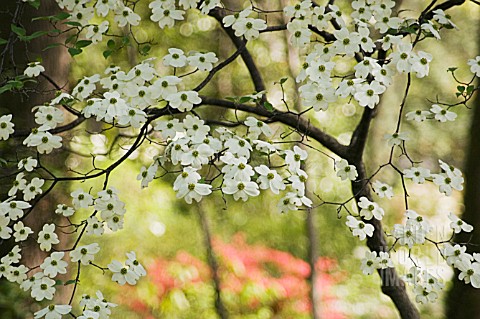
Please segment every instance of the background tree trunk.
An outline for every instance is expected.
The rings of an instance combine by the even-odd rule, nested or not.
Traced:
[[[6,45],[0,46],[0,53],[5,52],[4,57],[0,56],[3,60],[0,78],[2,82],[8,77],[12,77],[18,74],[22,74],[26,64],[40,58],[48,76],[59,85],[63,86],[68,83],[69,67],[69,55],[62,46],[45,51],[41,51],[49,44],[64,41],[63,37],[53,37],[43,36],[27,43],[19,41],[15,42],[12,55],[8,50],[4,51]],[[38,84],[34,84],[28,94],[7,92],[0,95],[0,115],[12,113],[16,131],[27,131],[36,126],[33,113],[31,111],[34,106],[40,105],[54,96],[56,88],[43,77],[38,76]],[[3,0],[2,5],[2,14],[0,14],[0,37],[6,39],[16,36],[11,33],[11,24],[19,25],[25,28],[28,36],[34,32],[52,29],[51,25],[45,21],[32,21],[32,17],[54,15],[59,12],[58,6],[54,1],[42,0],[40,8],[37,10],[24,2],[12,0]],[[23,222],[37,233],[47,219],[52,219],[57,201],[51,196],[46,196]],[[0,318],[22,318],[22,313],[17,304],[12,304],[11,300],[18,300],[18,296],[12,299],[12,289],[15,290],[2,279],[0,283],[0,300],[10,300],[10,302],[0,302]],[[23,138],[11,139],[0,148],[1,157],[11,160],[21,159],[26,156],[32,156],[33,152],[22,145]],[[38,264],[43,260],[45,253],[39,251],[35,240],[30,239],[22,249],[23,262],[28,266],[32,267]],[[59,156],[51,156],[45,164],[56,169],[63,167],[66,156],[65,152],[59,151]],[[3,178],[0,184],[0,200],[4,201],[8,198],[7,194],[15,175],[10,178]],[[12,240],[0,241],[0,256],[3,256],[11,250],[16,243]],[[16,165],[10,169],[2,169],[0,175],[4,176],[15,173]],[[55,194],[55,199],[63,198],[66,193],[58,190]]]
[[[473,109],[473,117],[470,128],[470,140],[467,152],[466,164],[464,170],[466,180],[464,201],[465,209],[462,219],[474,227],[474,231],[472,234],[466,233],[461,233],[454,238],[455,242],[462,243],[470,242],[477,245],[475,246],[467,247],[467,252],[471,253],[478,250],[478,245],[480,242],[480,145],[480,95],[477,91],[475,98],[474,103],[470,105]],[[447,317],[452,319],[461,318],[477,319],[480,318],[480,291],[471,285],[457,279],[459,272],[455,270],[455,276],[452,287],[448,293],[446,308]]]

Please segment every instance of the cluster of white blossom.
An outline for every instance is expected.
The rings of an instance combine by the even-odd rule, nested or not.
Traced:
[[[423,270],[418,267],[414,266],[409,269],[407,274],[402,277],[408,283],[414,286],[414,292],[416,296],[415,298],[417,302],[422,303],[427,303],[437,301],[439,293],[445,286],[441,278],[437,278],[426,270]]]
[[[228,15],[223,18],[223,23],[225,27],[231,27],[235,32],[235,36],[240,37],[244,36],[246,40],[250,40],[258,38],[261,30],[266,30],[267,26],[266,22],[262,19],[256,19],[248,16],[253,12],[251,7],[247,7],[247,8],[243,10],[232,15]]]
[[[173,119],[168,121],[160,120],[155,123],[154,129],[158,131],[167,144],[164,156],[154,162],[148,167],[143,167],[137,179],[141,180],[142,187],[146,187],[150,181],[154,179],[160,164],[164,165],[169,162],[174,165],[182,165],[182,171],[177,177],[173,186],[178,198],[184,198],[188,204],[193,200],[200,201],[202,197],[212,193],[212,186],[201,182],[202,178],[199,172],[205,167],[213,164],[223,177],[218,189],[225,194],[232,195],[235,201],[241,199],[245,201],[250,197],[258,196],[261,190],[270,189],[273,193],[278,194],[289,186],[291,190],[280,200],[279,207],[280,211],[295,210],[304,205],[310,207],[312,203],[305,195],[305,183],[308,176],[300,167],[301,162],[306,160],[308,152],[295,145],[292,150],[280,150],[268,142],[257,139],[262,135],[268,138],[272,132],[267,124],[253,117],[249,117],[243,122],[247,129],[244,137],[226,129],[218,129],[212,133],[209,126],[204,124],[204,121],[195,116],[187,115],[182,122],[177,119]],[[280,172],[267,166],[268,159],[273,160],[274,155],[284,162],[286,169]],[[254,167],[249,164],[252,155],[254,151],[265,154],[265,163]]]
[[[419,184],[423,184],[427,180],[433,181],[437,185],[439,186],[439,191],[449,197],[454,189],[459,191],[463,190],[463,185],[464,179],[461,171],[453,166],[446,163],[439,159],[440,167],[442,172],[438,174],[432,174],[429,169],[418,166],[411,167],[411,168],[403,170],[403,176],[408,179],[410,179],[415,183]]]
[[[87,266],[92,264],[96,254],[101,250],[98,242],[86,245],[81,245],[70,249],[67,260],[65,251],[55,250],[38,266],[29,268],[22,264],[17,265],[21,258],[21,246],[15,245],[7,255],[0,259],[0,278],[4,277],[11,282],[17,282],[23,290],[30,291],[32,298],[38,301],[53,299],[56,291],[56,283],[55,278],[60,274],[66,274],[70,263]],[[92,208],[95,212],[82,222],[87,235],[103,235],[105,225],[111,232],[123,228],[123,217],[126,211],[124,207],[125,205],[118,197],[117,192],[113,187],[99,192],[96,198],[80,189],[71,193],[73,208],[63,204],[58,205],[56,213],[69,217],[75,214],[76,210]],[[15,200],[16,191],[10,193],[12,197],[0,204],[0,238],[5,240],[14,237],[15,241],[20,243],[26,241],[34,232],[20,220],[24,215],[24,211],[32,206],[27,202],[33,198],[30,198],[25,201]],[[146,271],[137,260],[134,252],[128,252],[128,258],[124,265],[115,260],[107,267],[112,273],[112,280],[122,285],[126,283],[134,285],[139,278],[146,275]],[[59,237],[55,232],[56,227],[53,223],[44,225],[37,235],[37,242],[40,249],[49,253],[53,248],[52,246],[60,243]],[[35,177],[29,185],[22,179],[25,173],[21,172],[17,175],[16,183],[23,186],[15,186],[11,189],[24,189],[24,198],[28,192],[36,195],[41,193],[41,187],[44,181]],[[65,314],[71,311],[71,305],[52,305],[35,313],[35,318],[57,318],[54,314]],[[19,162],[19,168],[32,171],[37,162],[31,158],[27,158]],[[88,318],[88,311],[93,311],[93,308],[86,307],[84,315]],[[38,267],[38,271],[29,277],[28,273]],[[109,306],[102,310],[109,314]],[[39,181],[40,185],[35,186],[35,181]],[[101,220],[95,215],[100,214]]]
[[[377,254],[376,250],[371,252],[365,252],[365,258],[362,259],[361,264],[361,269],[364,274],[369,275],[373,274],[375,270],[389,268],[394,267],[393,261],[392,261],[388,252],[380,252]]]
[[[306,82],[299,89],[304,106],[311,107],[316,111],[327,109],[329,104],[336,102],[338,98],[353,98],[363,107],[374,108],[379,102],[379,98],[391,84],[393,76],[398,73],[413,73],[420,78],[428,75],[430,62],[432,58],[431,54],[421,51],[414,53],[412,43],[406,41],[400,36],[393,36],[386,33],[387,30],[397,30],[414,22],[396,17],[391,17],[394,1],[368,1],[360,0],[352,2],[353,11],[350,16],[355,23],[356,31],[350,31],[338,6],[330,4],[326,7],[319,5],[313,6],[312,2],[308,0],[284,8],[285,15],[291,19],[287,26],[291,34],[291,42],[293,46],[303,47],[310,43],[312,35],[310,27],[314,27],[321,32],[328,31],[330,26],[329,21],[334,21],[338,24],[338,28],[331,32],[335,40],[330,44],[316,44],[310,52],[306,55],[302,70],[297,77],[297,82]],[[354,76],[335,72],[335,65],[342,64],[341,60],[347,61],[360,52],[364,53],[364,58],[356,64]],[[376,43],[384,50],[390,52],[385,61],[379,61],[369,55],[376,47]],[[376,39],[370,38],[370,25],[381,32],[382,36]],[[334,75],[342,80],[334,80]]]

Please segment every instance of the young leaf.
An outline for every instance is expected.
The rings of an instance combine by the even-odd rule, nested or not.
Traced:
[[[52,44],[51,44],[45,47],[42,51],[45,51],[55,47],[61,46],[63,44],[59,43],[54,43]]]
[[[472,94],[474,90],[474,86],[472,85],[470,85],[468,86],[466,91],[467,95],[471,95]]]
[[[37,9],[40,7],[40,0],[31,0],[27,2],[29,3],[28,4],[34,8]]]
[[[22,27],[17,26],[13,24],[11,24],[11,30],[21,38],[25,36],[26,34],[26,30]]]
[[[43,20],[58,21],[63,20],[71,16],[70,15],[70,14],[66,12],[61,12],[55,15],[45,16],[36,17],[32,19],[32,21]]]
[[[147,44],[148,45],[144,45],[141,49],[141,54],[144,55],[148,55],[149,52],[151,48],[151,46]]]
[[[32,34],[25,37],[25,41],[29,41],[39,37],[45,35],[49,33],[49,31],[37,31]]]
[[[81,53],[82,51],[82,49],[75,48],[71,47],[72,48],[68,48],[68,51],[72,57]]]
[[[264,105],[265,109],[271,112],[274,110],[273,107],[273,105],[267,101],[265,101],[263,105]]]
[[[69,280],[64,283],[65,287],[67,285],[70,285],[76,283],[76,280],[72,279],[73,280]]]
[[[103,55],[106,60],[113,52],[112,50],[111,50],[107,50],[103,52]]]
[[[8,84],[3,85],[5,86],[0,87],[0,94],[4,94],[2,93],[9,91],[14,87],[12,85],[7,83]]]
[[[107,47],[110,49],[114,49],[116,45],[115,41],[112,39],[111,39],[107,41]]]
[[[244,96],[239,99],[239,103],[244,103],[248,102],[252,100],[252,98],[248,96]]]
[[[73,21],[66,21],[68,22],[64,22],[64,24],[73,26],[82,27],[82,26],[79,22]]]
[[[88,40],[80,40],[76,42],[75,47],[79,49],[82,48],[86,47],[92,43],[92,41]]]

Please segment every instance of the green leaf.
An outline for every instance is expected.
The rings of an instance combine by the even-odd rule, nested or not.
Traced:
[[[453,72],[459,68],[456,67],[452,67],[448,68],[447,72]]]
[[[226,97],[224,98],[230,101],[234,102],[238,99],[235,97]]]
[[[273,105],[267,101],[265,101],[263,105],[264,105],[265,109],[271,112],[274,110],[273,107]]]
[[[54,20],[63,20],[68,18],[69,16],[70,18],[70,14],[66,12],[61,12],[51,18]]]
[[[20,37],[24,37],[26,34],[26,30],[22,27],[17,26],[13,24],[11,24],[11,30]]]
[[[40,0],[29,0],[28,3],[30,5],[36,9],[38,9],[40,6]]]
[[[82,24],[78,23],[80,22],[70,21],[66,21],[68,22],[64,22],[64,24],[73,26],[82,27]]]
[[[149,52],[151,48],[151,46],[147,44],[148,45],[144,45],[141,49],[141,54],[144,55],[148,55]]]
[[[37,31],[32,34],[25,37],[25,41],[29,41],[31,40],[47,34],[50,32],[48,31]]]
[[[76,37],[76,34],[74,34],[68,37],[67,38],[65,41],[65,45],[66,44],[73,42]]]
[[[55,47],[61,46],[63,44],[59,43],[54,43],[52,44],[51,44],[45,47],[42,51],[45,51]]]
[[[456,95],[457,99],[462,93],[461,93],[457,92]]]
[[[68,51],[72,57],[81,53],[82,51],[82,49],[75,48],[71,47],[72,48],[68,48]]]
[[[280,84],[286,83],[285,82],[289,79],[285,77],[286,78],[282,78],[280,81]]]
[[[2,45],[8,43],[8,40],[6,40],[2,38],[0,38],[0,45]]]
[[[45,16],[36,17],[31,20],[33,21],[41,20],[60,21],[70,17],[70,14],[66,12],[61,12],[55,15]]]
[[[0,94],[3,94],[4,92],[11,91],[12,87],[13,89],[12,85],[7,83],[8,84],[3,85],[5,86],[0,87]]]
[[[16,81],[25,81],[30,79],[32,78],[25,76],[27,75],[20,74],[22,75],[17,75],[15,78]],[[39,62],[41,62],[40,60]]]
[[[464,86],[457,86],[457,90],[460,92],[464,92],[465,88]]]
[[[128,45],[130,42],[130,40],[128,36],[124,36],[122,39],[122,44],[124,45]]]
[[[3,158],[0,158],[0,167],[7,167],[8,162]]]
[[[253,100],[252,97],[246,96],[244,96],[239,99],[239,103],[245,103],[250,101]]]
[[[82,48],[89,46],[92,42],[93,41],[87,40],[80,40],[76,42],[75,47],[79,49]]]
[[[473,85],[470,85],[468,86],[466,91],[467,95],[471,95],[473,92],[475,88]]]
[[[105,59],[106,59],[114,52],[110,50],[107,50],[103,52],[103,55]]]
[[[112,39],[111,39],[107,41],[107,47],[110,49],[114,49],[116,45],[115,41]]]
[[[7,82],[10,84],[11,84],[12,88],[19,89],[23,87],[24,85],[25,84],[21,81],[16,80],[12,80]]]
[[[72,279],[73,280],[69,280],[64,283],[65,287],[67,285],[75,284],[76,282],[76,280]]]
[[[55,286],[62,285],[63,283],[63,281],[61,280],[55,280]]]

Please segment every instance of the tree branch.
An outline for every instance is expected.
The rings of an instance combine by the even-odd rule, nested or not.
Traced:
[[[444,11],[449,9],[455,6],[459,6],[465,3],[465,0],[450,0],[445,2],[444,2],[436,6],[431,10],[427,13],[426,13],[424,17],[427,21],[428,20],[432,19],[434,14],[433,11],[440,9]]]
[[[391,298],[403,319],[419,319],[420,316],[415,306],[411,301],[406,290],[405,283],[401,280],[396,271],[395,268],[388,268],[384,269],[377,269],[382,282],[381,291]],[[371,251],[381,252],[384,251],[388,251],[388,247],[381,221],[374,218],[371,220],[364,220],[365,223],[369,223],[374,226],[374,232],[372,237],[367,237],[367,245]],[[362,162],[354,162],[353,164],[356,166],[358,174],[358,180],[352,182],[352,188],[356,201],[359,202],[361,197],[366,197],[371,201],[373,200],[367,184],[368,177]]]
[[[231,101],[201,96],[202,100],[202,105],[210,105],[222,107],[230,109],[243,111],[265,117],[272,121],[277,121],[282,123],[295,129],[300,133],[317,141],[332,152],[345,159],[348,155],[349,150],[347,146],[340,144],[335,138],[316,127],[310,124],[311,123],[294,113],[288,112],[282,112],[275,110],[271,112],[265,109],[264,108],[235,103]]]
[[[256,92],[264,91],[266,88],[262,78],[261,74],[248,50],[241,50],[241,55],[243,60],[246,65],[252,79]],[[209,15],[215,18],[220,24],[232,41],[238,50],[246,45],[246,41],[242,38],[235,36],[233,29],[229,27],[224,27],[222,21],[223,18],[226,14],[225,10],[218,7],[210,11]]]

